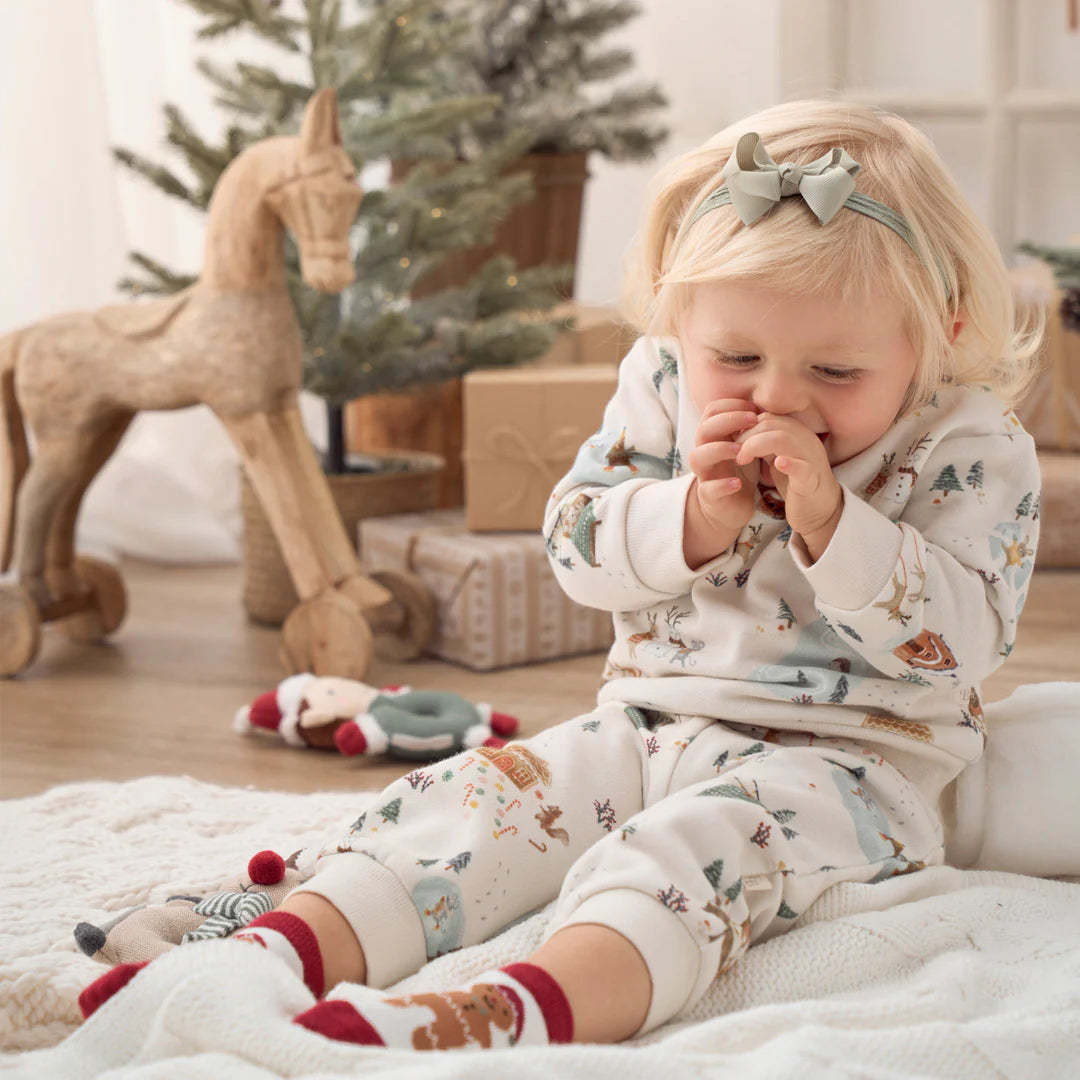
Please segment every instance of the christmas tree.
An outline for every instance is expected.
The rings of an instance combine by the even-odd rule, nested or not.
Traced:
[[[1056,283],[1063,291],[1060,309],[1063,324],[1068,329],[1075,332],[1080,332],[1080,248],[1062,248],[1041,246],[1025,242],[1019,245],[1018,250],[1042,259],[1053,268]]]
[[[597,151],[614,160],[640,160],[652,157],[668,133],[654,118],[667,101],[653,84],[619,85],[607,92],[596,88],[630,71],[634,57],[625,49],[604,47],[601,40],[640,14],[640,6],[631,0],[455,0],[459,10],[470,11],[475,29],[466,54],[471,76],[465,85],[477,93],[494,92],[502,102],[490,117],[478,123],[477,130],[485,143],[520,127],[532,132],[531,153]]]
[[[344,471],[343,403],[367,393],[448,379],[476,367],[508,365],[541,356],[563,327],[563,321],[537,316],[556,302],[555,285],[571,276],[571,267],[544,267],[518,271],[506,257],[491,258],[467,283],[413,301],[410,292],[454,250],[488,241],[499,218],[532,191],[528,176],[507,169],[531,145],[533,133],[508,126],[485,138],[479,130],[501,104],[497,95],[447,93],[455,78],[454,56],[468,56],[474,21],[435,0],[357,0],[355,21],[346,21],[341,0],[307,0],[294,15],[278,0],[182,0],[206,18],[198,35],[208,40],[241,30],[307,62],[305,79],[288,79],[265,67],[239,61],[228,69],[203,59],[199,69],[217,88],[217,101],[239,118],[217,144],[200,137],[176,107],[166,107],[167,141],[184,159],[195,182],[187,182],[167,168],[121,149],[116,157],[170,195],[204,211],[221,171],[250,143],[271,135],[296,131],[305,103],[318,88],[333,87],[339,100],[344,146],[358,167],[375,160],[407,158],[419,163],[395,186],[367,192],[354,225],[356,283],[338,297],[316,293],[302,284],[291,240],[287,252],[291,289],[304,340],[305,387],[327,400],[330,422],[329,472]],[[146,275],[122,283],[133,292],[171,292],[187,286],[193,279],[169,270],[144,253],[131,255]]]

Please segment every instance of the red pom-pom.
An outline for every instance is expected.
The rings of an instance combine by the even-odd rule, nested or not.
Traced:
[[[491,736],[483,741],[483,746],[493,748],[500,748],[506,745],[507,741],[504,739],[497,736]]]
[[[259,852],[250,859],[248,866],[248,874],[254,884],[271,885],[279,883],[285,877],[285,863],[282,857],[272,850],[265,850]]]
[[[509,737],[516,733],[519,725],[518,719],[510,715],[497,712],[492,712],[490,719],[490,725],[494,734],[505,737]]]

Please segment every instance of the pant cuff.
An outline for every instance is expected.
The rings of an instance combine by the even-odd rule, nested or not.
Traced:
[[[292,891],[289,895],[306,892],[321,896],[336,907],[350,925],[363,950],[366,967],[366,986],[383,989],[418,971],[427,960],[426,940],[421,919],[404,885],[396,875],[371,857],[358,853],[347,852],[326,856],[318,861],[315,875]]]
[[[654,897],[634,889],[620,888],[590,895],[564,920],[551,930],[552,934],[566,926],[578,924],[599,924],[615,930],[631,942],[645,961],[652,983],[650,1006],[644,1022],[635,1035],[642,1035],[671,1019],[689,1004],[699,981],[701,950],[690,932],[676,915]]]

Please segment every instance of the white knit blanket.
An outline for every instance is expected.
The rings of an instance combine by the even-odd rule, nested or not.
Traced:
[[[207,890],[241,867],[256,850],[271,847],[284,855],[357,816],[366,794],[298,795],[216,787],[185,778],[149,778],[120,784],[88,783],[62,786],[37,797],[0,804],[0,906],[0,1043],[8,1053],[0,1058],[0,1071],[27,1078],[106,1077],[110,1080],[262,1080],[273,1077],[335,1078],[368,1074],[396,1078],[552,1078],[737,1076],[742,1080],[827,1077],[1046,1080],[1080,1075],[1080,885],[1013,874],[934,868],[874,885],[840,885],[827,892],[780,938],[753,948],[688,1014],[634,1044],[422,1054],[334,1044],[289,1022],[312,1002],[306,990],[269,954],[226,940],[182,946],[156,961],[79,1028],[76,994],[105,969],[78,952],[71,934],[76,923],[179,892]],[[526,956],[540,939],[546,916],[543,911],[482,946],[447,955],[399,985],[403,989],[450,987],[486,968]],[[1076,821],[1046,821],[1046,830],[1076,829]]]

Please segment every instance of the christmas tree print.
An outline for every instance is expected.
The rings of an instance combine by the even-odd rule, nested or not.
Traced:
[[[840,629],[856,641],[863,642],[863,640],[859,634],[852,628],[845,624],[837,622],[839,629]]]
[[[729,756],[729,751],[725,750],[714,760],[713,765],[717,771],[726,764]]]
[[[600,721],[596,719],[584,722],[581,726],[582,730],[594,733],[598,731],[600,727]]]
[[[786,600],[781,596],[777,612],[776,618],[783,623],[787,626],[781,625],[778,629],[790,629],[797,620]]]
[[[793,910],[786,902],[782,900],[777,911],[777,916],[781,918],[790,919],[797,918],[798,913]]]
[[[389,822],[398,823],[399,815],[403,800],[400,797],[393,800],[375,812],[381,815],[384,823]]]
[[[1032,513],[1032,517],[1033,521],[1038,520],[1040,511],[1041,499],[1041,495],[1036,497]]]
[[[735,579],[737,588],[742,588],[746,583],[750,574],[750,568],[746,568],[738,573]]]
[[[677,447],[673,446],[669,451],[665,457],[665,462],[671,469],[673,477],[679,476],[683,469],[681,454]]]
[[[766,744],[760,741],[753,744],[737,755],[738,758],[743,758],[761,753],[766,750]]]
[[[849,692],[849,685],[845,676],[842,673],[833,692],[829,698],[829,703],[840,704],[844,702]]]
[[[963,487],[960,482],[957,476],[955,466],[949,464],[942,469],[937,478],[931,486],[930,491],[941,491],[946,498],[950,491],[962,491]]]
[[[450,870],[452,869],[455,873],[459,873],[467,867],[471,860],[471,851],[466,851],[458,854],[448,860],[445,869]]]
[[[363,829],[366,818],[366,811],[350,826],[350,833],[360,832]]]
[[[1024,516],[1031,515],[1034,492],[1027,492],[1017,507],[1015,513],[1017,521]]]
[[[785,548],[787,546],[792,536],[792,529],[790,525],[788,525],[780,533],[777,538]]]
[[[764,822],[760,822],[755,832],[751,835],[749,839],[760,848],[768,847],[768,842],[771,831],[771,826]]]
[[[984,464],[981,459],[973,463],[967,474],[965,482],[974,489],[979,489],[983,487],[984,468]]]
[[[740,877],[734,884],[724,891],[723,895],[727,898],[729,902],[734,903],[738,898],[742,891],[742,880]]]
[[[728,579],[727,575],[720,571],[713,571],[706,575],[706,579],[713,587],[719,587],[727,583]]]
[[[719,890],[720,882],[723,874],[724,864],[723,859],[718,859],[701,869],[714,890]]]

